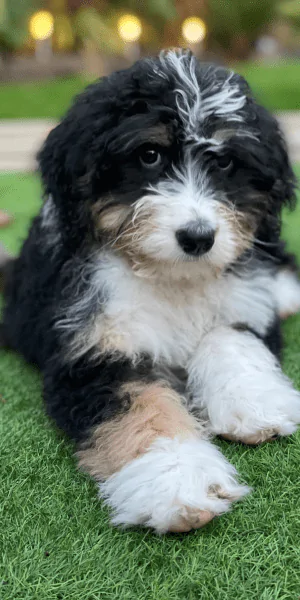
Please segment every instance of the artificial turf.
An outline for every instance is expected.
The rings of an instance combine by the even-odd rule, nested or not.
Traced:
[[[213,521],[203,529],[188,534],[156,536],[149,530],[133,529],[123,532],[109,526],[108,512],[97,499],[95,486],[87,477],[76,470],[71,446],[47,419],[43,411],[40,376],[37,370],[12,353],[1,351],[0,356],[1,395],[0,400],[0,470],[1,474],[0,529],[0,600],[254,600],[297,600],[300,595],[300,522],[299,497],[300,434],[255,448],[249,448],[235,443],[217,442],[226,456],[237,468],[243,480],[253,487],[253,492],[230,513]],[[39,207],[39,184],[34,175],[0,175],[0,206],[10,210],[16,217],[11,227],[0,230],[1,238],[11,251],[16,252],[28,227],[29,220]],[[290,318],[284,326],[286,346],[284,354],[284,369],[300,390],[300,316]],[[300,223],[300,207],[292,217],[285,217],[285,233],[300,259],[299,227]]]

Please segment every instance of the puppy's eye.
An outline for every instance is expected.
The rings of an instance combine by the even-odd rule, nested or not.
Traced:
[[[140,151],[139,156],[140,161],[142,165],[148,168],[154,168],[161,164],[162,158],[160,152],[153,148],[145,148]]]
[[[229,156],[227,155],[217,155],[215,158],[216,161],[219,169],[227,172],[231,170],[233,166],[233,162]]]

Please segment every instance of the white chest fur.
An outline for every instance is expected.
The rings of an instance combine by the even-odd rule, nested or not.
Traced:
[[[86,348],[99,347],[104,351],[119,351],[134,359],[142,353],[150,354],[156,362],[163,361],[171,365],[184,366],[198,346],[203,336],[216,325],[242,322],[255,329],[260,333],[264,333],[273,318],[275,302],[271,294],[270,275],[263,271],[252,272],[250,277],[237,277],[232,274],[224,274],[218,277],[204,278],[199,264],[199,271],[194,269],[193,277],[176,280],[167,275],[157,278],[139,277],[123,259],[110,254],[102,257],[94,273],[92,284],[91,299],[100,288],[104,292],[105,300],[97,317],[81,340]]]

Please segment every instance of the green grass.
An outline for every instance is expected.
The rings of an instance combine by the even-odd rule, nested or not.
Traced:
[[[240,63],[234,67],[238,72],[243,75],[251,86],[256,96],[264,106],[273,111],[286,110],[300,110],[300,61],[288,62],[280,62],[273,65],[252,63]]]
[[[32,83],[17,83],[1,85],[0,104],[0,119],[7,118],[49,118],[58,119],[63,115],[70,104],[74,95],[82,91],[87,83],[82,77],[78,76]],[[300,110],[300,61],[279,62],[274,65],[251,63],[238,63],[234,68],[246,77],[258,97],[266,107],[272,110]]]
[[[74,96],[83,90],[88,82],[84,78],[78,77],[57,78],[53,80],[36,82],[31,82],[9,83],[1,85],[0,104],[0,119],[15,118],[45,118],[58,119],[63,115],[70,104]]]
[[[210,523],[206,528],[189,534],[157,537],[149,531],[136,529],[122,532],[109,526],[108,512],[97,499],[94,484],[82,474],[76,471],[72,445],[64,440],[45,416],[42,405],[40,376],[34,368],[25,364],[20,357],[8,352],[0,352],[1,395],[0,404],[0,470],[1,474],[0,511],[0,600],[275,600],[297,600],[300,594],[299,551],[300,523],[299,498],[300,434],[256,448],[248,448],[234,443],[218,442],[227,458],[236,466],[243,480],[253,487],[253,493],[228,514]],[[27,230],[29,219],[38,209],[38,182],[33,175],[2,175],[0,179],[0,205],[14,213],[16,221],[10,228],[0,231],[2,240],[15,252]],[[300,316],[291,318],[284,326],[286,346],[284,360],[284,370],[300,389]],[[300,206],[293,217],[285,218],[285,230],[292,248],[300,254],[299,234]]]

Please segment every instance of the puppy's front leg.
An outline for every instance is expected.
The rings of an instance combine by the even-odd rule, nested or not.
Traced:
[[[204,418],[208,418],[213,432],[229,439],[238,440],[251,444],[259,443],[278,435],[283,436],[292,434],[300,422],[300,395],[293,387],[290,381],[282,372],[277,360],[265,346],[262,341],[249,331],[240,331],[230,327],[218,327],[206,335],[189,365],[189,375],[188,386],[192,395],[192,407]]]
[[[68,371],[62,376],[45,376],[45,389],[48,411],[60,425],[70,432],[83,429],[78,454],[80,467],[96,479],[101,495],[113,510],[113,523],[124,526],[141,525],[153,527],[159,533],[170,531],[185,531],[203,526],[215,516],[229,510],[232,501],[241,498],[249,490],[235,481],[236,470],[225,459],[217,448],[205,439],[203,429],[182,404],[180,396],[164,382],[151,380],[130,367],[124,376],[124,364],[115,362],[113,366],[86,366]],[[92,421],[93,427],[87,427]]]

